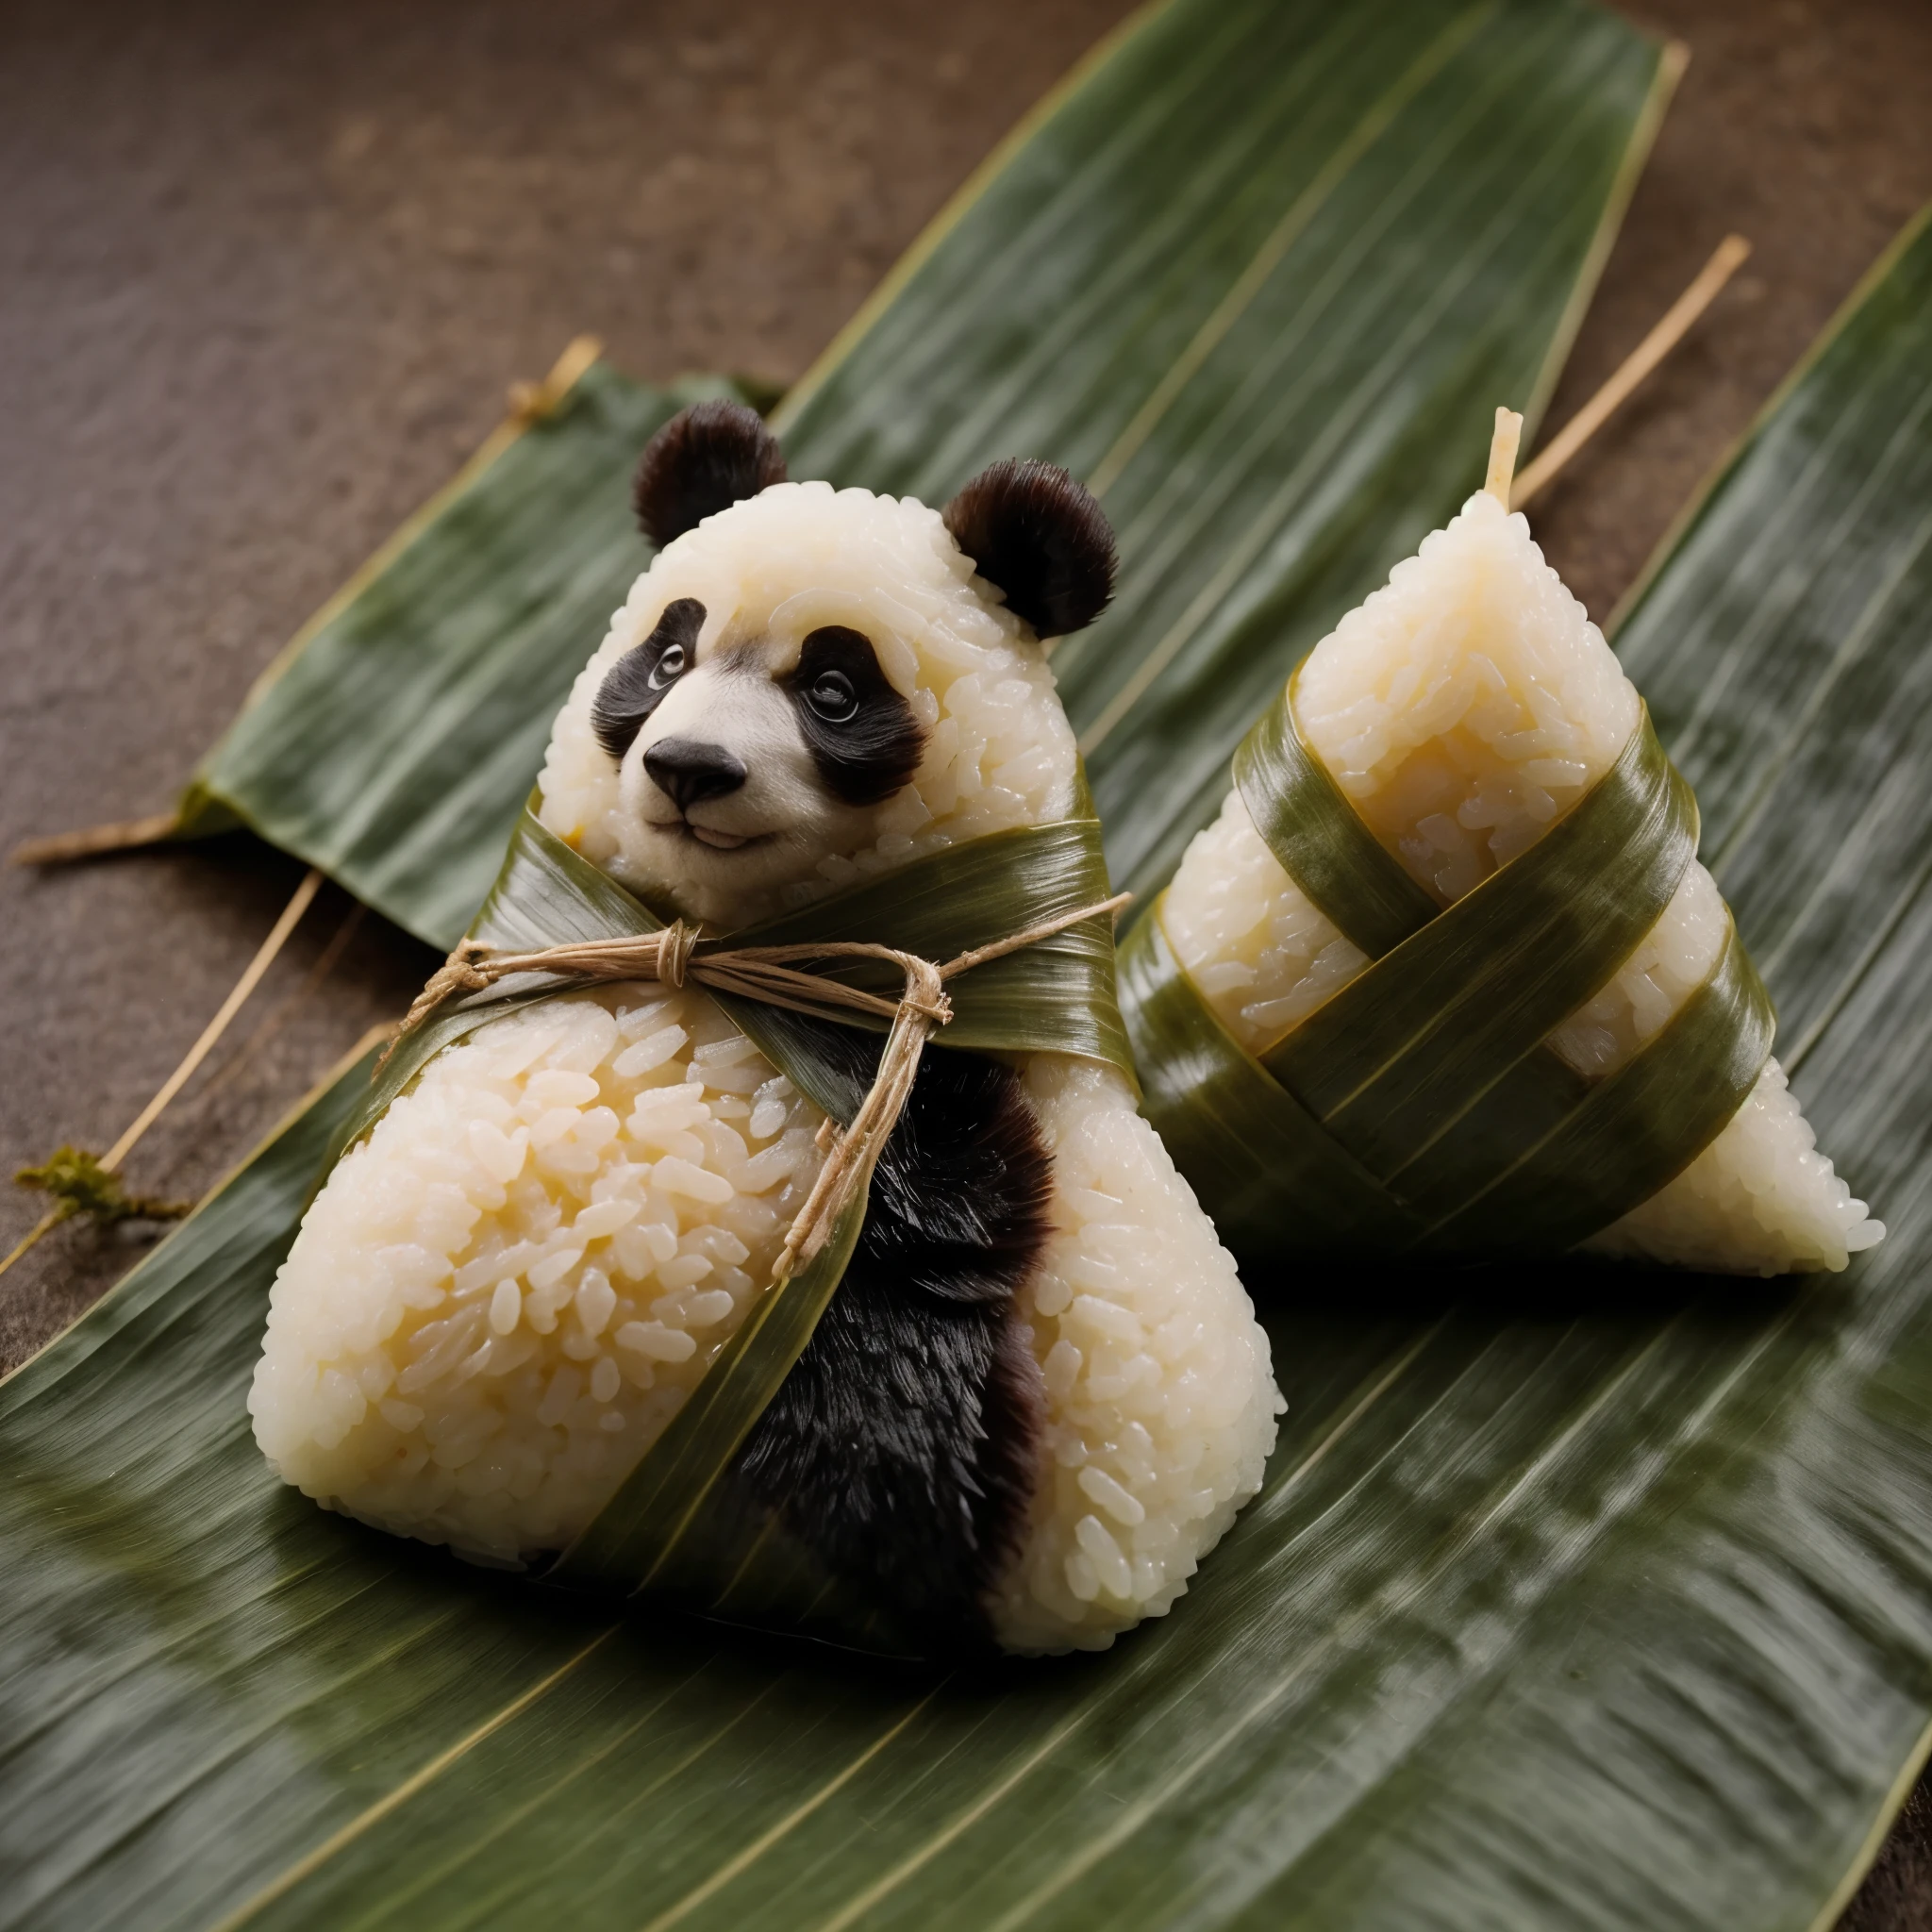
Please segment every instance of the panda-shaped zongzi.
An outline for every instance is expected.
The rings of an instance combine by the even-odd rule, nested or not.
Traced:
[[[595,1517],[752,1308],[821,1160],[820,1114],[698,989],[600,986],[512,1012],[440,1055],[328,1178],[277,1278],[250,1405],[262,1450],[308,1495],[379,1527],[511,1565],[565,1546]],[[1056,1054],[1021,1061],[931,1050],[874,1179],[862,1241],[811,1342],[741,1452],[739,1474],[836,1572],[922,1630],[1031,1653],[1096,1646],[1170,1605],[1259,1482],[1279,1410],[1267,1341],[1216,1233],[1112,1069]],[[1039,641],[1089,624],[1110,594],[1112,539],[1093,499],[1051,465],[1001,463],[971,482],[946,510],[785,476],[778,446],[749,409],[708,403],[673,419],[647,449],[637,481],[641,521],[660,547],[558,717],[540,785],[541,823],[658,908],[727,931],[964,840],[1069,815],[1077,754]]]

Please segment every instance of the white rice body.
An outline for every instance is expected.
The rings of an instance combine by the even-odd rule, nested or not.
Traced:
[[[1611,767],[1639,720],[1639,698],[1600,633],[1532,542],[1524,518],[1480,492],[1309,654],[1297,681],[1296,716],[1307,741],[1383,844],[1445,905],[1527,846]],[[1678,1179],[1589,1243],[1592,1249],[1690,1267],[1768,1274],[1808,1267],[1836,1269],[1884,1234],[1825,1160],[1774,1060],[1739,1113]],[[1265,1051],[1368,963],[1298,889],[1262,841],[1236,791],[1216,822],[1192,841],[1160,909],[1167,940],[1220,1018],[1250,1051]],[[1694,862],[1663,915],[1614,977],[1549,1039],[1576,1070],[1595,1078],[1611,1073],[1655,1035],[1712,970],[1726,929],[1723,900],[1707,871]]]
[[[1167,1610],[1260,1483],[1284,1405],[1273,1382],[1269,1342],[1211,1224],[1114,1069],[1045,1054],[1030,1061],[1025,1089],[1055,1162],[1054,1235],[1021,1301],[1047,1395],[1041,1469],[1024,1544],[999,1590],[993,1623],[1002,1644],[1023,1653],[1107,1648],[1116,1633]]]
[[[288,1481],[376,1526],[505,1563],[564,1545],[587,1524],[666,1424],[754,1303],[822,1158],[812,1138],[821,1118],[704,994],[636,986],[580,992],[493,1021],[437,1058],[336,1170],[308,1213],[272,1293],[267,1340],[249,1401],[258,1442]]]
[[[702,992],[634,986],[576,994],[495,1021],[436,1059],[328,1180],[277,1278],[250,1404],[263,1453],[311,1498],[384,1528],[511,1565],[566,1543],[589,1524],[664,1426],[753,1304],[819,1162],[819,1110],[789,1086]],[[1025,1653],[1105,1647],[1118,1631],[1167,1609],[1260,1480],[1280,1411],[1268,1349],[1229,1257],[1115,1071],[1045,1054],[1025,1066],[1026,1091],[1055,1160],[1054,1234],[1020,1305],[1041,1375],[1046,1428],[1026,1536],[990,1607],[1000,1641]],[[669,545],[633,593],[558,719],[543,778],[542,818],[604,865],[665,898],[668,888],[626,826],[588,716],[602,674],[679,594],[770,610],[822,584],[811,621],[860,624],[933,732],[910,809],[846,864],[817,865],[791,902],[978,833],[1064,814],[1074,792],[1074,747],[1036,641],[974,578],[935,513],[920,506],[807,484],[770,490]],[[727,925],[758,916],[749,903],[708,913]]]

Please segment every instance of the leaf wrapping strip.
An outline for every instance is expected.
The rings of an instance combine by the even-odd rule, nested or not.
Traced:
[[[731,1490],[732,1464],[835,1295],[863,1227],[870,1164],[827,1243],[769,1288],[678,1412],[593,1523],[545,1574],[558,1584],[631,1597],[651,1591],[711,1614],[753,1619],[878,1650],[919,1655],[915,1640],[814,1567],[801,1539]],[[1098,824],[1087,811],[1083,783],[1073,818],[969,841],[730,937],[743,946],[865,939],[942,962],[1109,896]],[[958,1051],[1064,1053],[1109,1061],[1131,1078],[1131,1061],[1117,1004],[1111,923],[1103,915],[969,969],[946,983],[956,1017],[930,1044]],[[557,837],[526,808],[471,937],[506,952],[657,932],[666,922]],[[333,1158],[369,1131],[436,1055],[495,1017],[579,988],[582,982],[521,970],[436,1011],[400,1041],[338,1131]],[[773,1062],[834,1118],[849,1124],[863,1095],[845,1058],[824,1049],[834,1023],[732,994],[712,995]],[[849,976],[876,980],[875,962],[858,961]]]
[[[1620,967],[1669,902],[1696,850],[1696,811],[1690,789],[1675,774],[1644,717],[1608,773],[1536,842],[1361,973],[1260,1058],[1363,1161],[1407,1198],[1426,1198],[1455,1126]]]
[[[1108,897],[1108,877],[1098,823],[1086,813],[1082,792],[1073,818],[950,846],[881,881],[861,884],[733,936],[746,945],[869,938],[926,958],[946,958],[987,940]],[[976,968],[948,987],[956,1016],[938,1043],[958,1049],[1064,1052],[1108,1061],[1133,1079],[1133,1063],[1116,997],[1114,947],[1108,920],[1096,918]],[[527,807],[521,816],[496,878],[467,936],[506,951],[658,931],[665,921],[541,824]],[[561,990],[551,974],[519,974],[440,1010],[394,1052],[350,1126],[349,1139],[358,1138],[436,1052],[495,1015]],[[813,1053],[813,1023],[774,1007],[721,996],[731,1016],[823,1110],[846,1123],[861,1098],[841,1063]],[[891,981],[861,970],[848,974],[858,983]]]
[[[1301,738],[1294,711],[1295,678],[1291,678],[1279,701],[1270,706],[1238,748],[1232,766],[1233,780],[1257,833],[1314,905],[1360,950],[1374,958],[1391,951],[1435,918],[1441,907],[1376,839]]]
[[[862,1191],[821,1251],[783,1283],[770,1287],[688,1401],[599,1516],[545,1574],[548,1581],[625,1598],[653,1593],[700,1613],[842,1641],[855,1647],[920,1656],[917,1641],[810,1562],[794,1531],[773,1547],[784,1526],[768,1511],[747,1508],[727,1479],[741,1449],[810,1340],[852,1257],[864,1219]],[[787,1563],[805,1566],[803,1591],[782,1570]],[[744,1607],[756,1592],[758,1615]]]
[[[1124,1005],[1155,1123],[1233,1242],[1249,1253],[1285,1245],[1484,1254],[1573,1245],[1647,1198],[1691,1161],[1736,1111],[1769,1055],[1773,1023],[1768,997],[1740,946],[1728,939],[1704,989],[1613,1077],[1592,1087],[1541,1042],[1614,974],[1670,902],[1697,849],[1696,801],[1663,752],[1645,711],[1609,773],[1532,845],[1449,908],[1440,910],[1385,851],[1299,736],[1291,683],[1235,760],[1242,798],[1275,857],[1325,915],[1375,959],[1272,1048],[1251,1058],[1216,1021],[1159,931],[1159,908],[1129,936],[1124,964]],[[1231,1135],[1203,1118],[1219,1107],[1247,1124]]]
[[[1210,1215],[1224,1242],[1241,1257],[1265,1256],[1283,1245],[1286,1215],[1292,1208],[1294,1242],[1313,1249],[1410,1248],[1423,1227],[1223,1025],[1179,964],[1168,941],[1157,907],[1130,931],[1121,949],[1122,1001],[1141,1068],[1144,1110]]]
[[[1431,1241],[1452,1251],[1483,1243],[1504,1230],[1523,1253],[1559,1252],[1599,1230],[1668,1184],[1720,1133],[1750,1092],[1772,1050],[1774,1021],[1771,1001],[1731,923],[1715,969],[1644,1049],[1590,1089],[1557,1126],[1431,1232]]]

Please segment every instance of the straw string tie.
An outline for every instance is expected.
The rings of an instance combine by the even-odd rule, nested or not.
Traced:
[[[790,1230],[774,1271],[774,1286],[821,1249],[890,1136],[911,1092],[925,1043],[954,1014],[944,985],[949,978],[1098,916],[1116,914],[1133,896],[1125,892],[1044,920],[941,964],[903,949],[874,942],[820,941],[764,946],[733,946],[702,939],[698,928],[679,920],[654,933],[571,942],[523,952],[500,950],[474,939],[459,942],[415,999],[377,1069],[449,1000],[482,992],[513,974],[537,974],[581,984],[654,980],[675,990],[691,982],[710,991],[849,1024],[858,1013],[889,1022],[887,1040],[874,1078],[849,1125],[839,1129],[828,1120],[819,1138],[827,1158]],[[884,961],[900,969],[905,984],[896,999],[852,986],[804,966],[858,959]]]

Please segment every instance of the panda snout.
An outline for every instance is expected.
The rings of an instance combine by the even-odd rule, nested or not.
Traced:
[[[684,737],[669,737],[646,748],[642,761],[648,776],[682,813],[700,802],[726,795],[742,788],[748,775],[745,764],[722,745]]]

